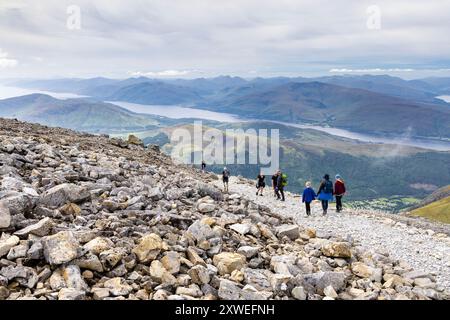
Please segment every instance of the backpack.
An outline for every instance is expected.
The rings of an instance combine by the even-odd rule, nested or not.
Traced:
[[[325,181],[325,184],[323,189],[324,193],[333,193],[333,185],[331,181]]]
[[[282,186],[287,186],[288,184],[288,176],[286,174],[282,174],[281,178],[281,182]]]
[[[223,177],[228,178],[229,176],[229,171],[228,170],[224,170],[223,173]]]

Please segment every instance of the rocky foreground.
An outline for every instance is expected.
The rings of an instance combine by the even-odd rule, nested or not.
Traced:
[[[178,300],[187,299],[293,299],[303,300],[340,299],[448,299],[450,294],[436,285],[434,277],[393,259],[387,253],[371,251],[336,235],[321,236],[315,229],[296,224],[293,219],[244,197],[241,193],[223,194],[215,185],[217,177],[183,166],[174,164],[155,147],[144,148],[136,138],[125,141],[9,120],[0,119],[0,299],[18,300],[23,299],[61,300],[82,299],[142,299]]]
[[[450,290],[450,225],[435,222],[412,216],[385,213],[379,211],[347,209],[339,213],[335,212],[334,205],[330,206],[329,215],[323,216],[320,202],[312,203],[312,216],[306,216],[305,209],[300,196],[293,194],[288,194],[285,202],[275,201],[269,189],[264,197],[256,196],[254,183],[238,177],[232,177],[230,185],[230,192],[242,194],[248,200],[271,207],[271,209],[284,216],[293,218],[296,223],[305,227],[314,228],[318,236],[324,238],[341,237],[359,247],[364,247],[400,260],[402,264],[423,272],[421,277],[429,277],[437,281],[431,287],[439,291]],[[220,181],[216,183],[217,187],[221,185]]]

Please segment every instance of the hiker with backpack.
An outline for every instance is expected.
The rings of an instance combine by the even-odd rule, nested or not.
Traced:
[[[228,167],[224,167],[224,169],[222,173],[222,178],[224,186],[224,192],[228,192],[228,185],[230,173],[228,169],[226,168]]]
[[[278,170],[277,173],[276,196],[277,195],[277,200],[285,201],[284,188],[287,184],[287,175],[282,173],[281,170]],[[281,193],[281,198],[280,196]]]
[[[204,173],[206,168],[206,164],[204,160],[202,160],[201,167],[202,172]]]
[[[306,187],[303,192],[302,198],[302,202],[305,203],[306,212],[307,216],[310,216],[311,214],[311,205],[310,207],[311,202],[315,200],[317,196],[314,190],[311,186],[311,182],[309,181],[307,181],[305,185]]]
[[[277,197],[277,194],[276,189],[278,176],[277,175],[278,172],[275,172],[272,176],[272,178],[271,176],[274,197]]]
[[[330,180],[329,174],[325,174],[322,180],[317,193],[318,194],[318,198],[321,202],[323,211],[323,215],[327,215],[328,206],[328,202],[332,200],[333,198],[333,184]]]
[[[343,180],[339,174],[338,173],[335,177],[336,180],[334,186],[334,193],[336,200],[336,212],[341,212],[343,207],[342,204],[342,198],[346,192],[345,184]]]
[[[256,187],[257,188],[256,195],[264,196],[263,195],[263,191],[265,187],[265,176],[261,173],[257,176],[257,180]]]

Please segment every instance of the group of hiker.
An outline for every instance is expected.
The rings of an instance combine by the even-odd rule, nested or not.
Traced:
[[[341,176],[338,173],[335,177],[334,187],[329,175],[330,174],[325,174],[318,188],[317,195],[311,185],[311,181],[307,181],[302,196],[302,202],[305,203],[306,210],[306,214],[309,216],[311,213],[311,202],[317,199],[321,202],[323,212],[323,216],[327,214],[329,202],[335,197],[336,201],[336,212],[341,212],[343,208],[342,203],[342,199],[346,191],[345,184]]]
[[[310,181],[305,182],[305,188],[302,195],[302,202],[305,203],[305,207],[307,216],[311,216],[311,203],[316,200],[320,201],[324,215],[328,213],[329,202],[333,200],[333,196],[336,200],[336,212],[340,212],[343,210],[342,199],[346,192],[346,189],[344,181],[340,175],[336,173],[334,185],[329,174],[325,174],[319,186],[317,193],[314,190]],[[287,185],[287,175],[280,170],[277,170],[271,177],[272,182],[273,194],[276,199],[281,201],[285,201],[284,189]],[[265,174],[259,173],[256,179],[256,195],[263,196],[263,192],[266,186],[265,179]],[[222,179],[224,187],[224,192],[228,192],[230,173],[227,167],[224,167],[222,174]],[[206,168],[206,164],[202,161],[202,171],[204,172]]]
[[[342,203],[342,198],[346,192],[345,184],[339,173],[335,177],[335,184],[331,182],[329,174],[325,174],[319,186],[317,193],[313,189],[310,181],[307,181],[302,196],[302,202],[305,203],[306,212],[307,216],[311,215],[311,203],[316,199],[322,202],[323,215],[326,215],[328,211],[329,201],[332,201],[334,196],[336,199],[336,212],[341,212],[343,208]],[[272,184],[274,195],[278,200],[285,201],[284,189],[287,184],[287,175],[278,170],[272,177]],[[256,194],[262,196],[265,185],[265,176],[260,173],[257,177],[257,190]]]

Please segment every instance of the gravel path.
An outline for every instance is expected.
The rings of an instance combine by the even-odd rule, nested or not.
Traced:
[[[292,217],[300,225],[315,228],[318,233],[331,233],[346,238],[350,236],[363,246],[373,249],[388,252],[390,256],[404,261],[416,270],[426,272],[436,276],[438,285],[450,291],[450,238],[444,234],[421,228],[420,225],[414,226],[409,226],[405,223],[396,221],[395,217],[387,218],[386,214],[380,214],[369,212],[358,212],[346,210],[341,213],[336,213],[334,208],[330,208],[328,215],[323,217],[320,203],[313,203],[312,208],[312,215],[307,217],[299,195],[288,194],[285,202],[276,201],[271,191],[267,187],[264,197],[256,196],[256,190],[254,185],[232,177],[230,181],[230,193],[239,193],[248,199],[271,208],[272,210],[288,217]],[[222,187],[221,181],[216,181],[217,186]]]

